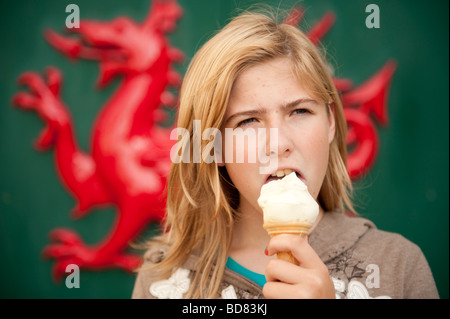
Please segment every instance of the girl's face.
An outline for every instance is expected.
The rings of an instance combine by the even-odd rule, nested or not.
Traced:
[[[244,156],[244,163],[236,163],[236,155],[243,152],[247,155],[250,150],[259,154],[267,149],[266,154],[277,157],[277,165],[270,172],[280,174],[284,170],[289,169],[295,171],[297,175],[307,186],[310,193],[316,201],[326,173],[329,156],[329,145],[333,140],[335,131],[334,110],[331,106],[328,116],[326,103],[315,98],[304,89],[293,74],[293,66],[288,58],[278,58],[267,62],[253,66],[243,71],[234,83],[225,115],[225,119],[221,129],[222,135],[225,139],[223,149],[225,153],[232,151],[234,155],[233,162],[220,164],[225,166],[232,181],[240,194],[240,211],[252,210],[263,214],[257,203],[261,187],[275,177],[270,174],[260,174],[260,167],[268,165],[259,163],[259,156],[256,157],[256,161],[250,160],[248,155]],[[255,131],[265,131],[267,136],[266,145],[249,144],[247,139],[234,143],[231,147],[227,146],[226,136],[224,132],[226,128],[232,128],[251,129]],[[273,148],[269,148],[269,128],[276,128],[278,132],[278,143]]]

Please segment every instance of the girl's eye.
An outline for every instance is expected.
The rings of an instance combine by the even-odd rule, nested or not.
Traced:
[[[256,118],[250,118],[246,119],[242,121],[241,121],[237,124],[237,128],[238,127],[254,122],[257,121]]]
[[[308,109],[302,108],[298,109],[295,109],[294,112],[293,110],[291,114],[309,114],[311,113]]]

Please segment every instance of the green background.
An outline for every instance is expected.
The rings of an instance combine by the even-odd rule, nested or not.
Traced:
[[[397,1],[389,0],[351,1],[312,0],[297,2],[307,9],[305,19],[299,26],[308,30],[327,10],[336,13],[336,22],[323,41],[337,76],[350,79],[357,85],[368,79],[391,58],[397,61],[398,67],[393,80],[389,98],[389,126],[379,128],[381,148],[375,165],[366,177],[355,184],[357,207],[361,215],[372,220],[382,229],[399,233],[419,245],[430,263],[441,297],[448,298],[449,248],[449,107],[448,88],[449,26],[448,1]],[[70,220],[69,213],[75,201],[63,188],[55,171],[52,152],[38,153],[30,145],[44,125],[34,113],[26,113],[11,107],[10,98],[19,90],[15,80],[21,72],[28,70],[42,71],[48,64],[60,68],[64,76],[62,97],[72,114],[77,138],[83,150],[88,151],[94,118],[107,99],[117,87],[119,79],[100,92],[94,86],[98,73],[98,63],[85,61],[71,62],[54,51],[42,38],[43,30],[48,27],[61,32],[68,14],[64,11],[67,4],[75,3],[80,7],[81,19],[110,20],[122,14],[142,22],[149,9],[149,0],[118,1],[102,0],[91,1],[85,0],[69,1],[51,0],[39,1],[0,1],[0,264],[0,298],[129,298],[134,282],[134,276],[119,270],[110,270],[99,272],[81,271],[80,289],[69,289],[52,281],[51,272],[52,262],[41,258],[41,250],[48,242],[47,233],[55,227],[66,227],[76,230],[88,244],[95,244],[109,232],[115,217],[114,208],[99,209],[79,221]],[[199,0],[178,0],[185,11],[177,29],[170,37],[172,44],[185,52],[186,62],[176,67],[183,74],[195,51],[240,8],[246,8],[257,1]],[[380,7],[381,29],[369,29],[365,27],[366,5],[374,2]],[[291,8],[295,1],[265,1],[283,9]],[[155,227],[150,227],[142,238],[154,232]]]

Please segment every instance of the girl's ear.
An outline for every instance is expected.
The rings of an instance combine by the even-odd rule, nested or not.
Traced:
[[[328,118],[329,126],[329,134],[328,139],[330,144],[334,139],[335,133],[335,106],[334,102],[329,102],[327,106],[328,106],[329,112]]]

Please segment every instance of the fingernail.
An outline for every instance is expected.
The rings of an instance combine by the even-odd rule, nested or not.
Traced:
[[[267,246],[265,250],[265,255],[268,256],[268,251]]]

